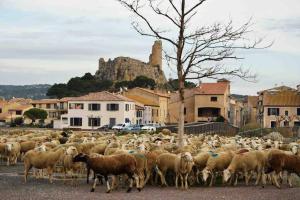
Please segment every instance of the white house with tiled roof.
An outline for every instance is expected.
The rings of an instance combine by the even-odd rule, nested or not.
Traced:
[[[69,98],[68,101],[68,113],[61,116],[60,123],[55,123],[54,128],[67,128],[86,129],[84,130],[92,129],[96,129],[104,125],[110,125],[121,124],[127,122],[131,123],[135,123],[135,113],[136,115],[135,103],[134,101],[125,97],[121,95],[113,94],[105,91],[101,92],[91,93],[87,95],[79,97]]]

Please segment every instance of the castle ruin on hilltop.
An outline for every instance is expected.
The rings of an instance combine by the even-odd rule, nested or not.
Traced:
[[[134,80],[138,76],[145,76],[151,78],[155,80],[157,84],[163,84],[167,82],[164,73],[162,69],[162,42],[157,40],[152,47],[152,52],[149,57],[149,62],[147,63],[143,62],[139,60],[128,57],[118,57],[113,60],[110,59],[106,62],[103,57],[99,59],[99,67],[95,75],[99,79],[103,80],[122,81],[130,81]]]

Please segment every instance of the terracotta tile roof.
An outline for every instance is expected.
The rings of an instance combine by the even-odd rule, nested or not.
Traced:
[[[271,93],[274,93],[284,91],[298,91],[295,89],[287,86],[281,85],[283,86],[280,86],[264,90],[258,92],[258,94],[267,92]]]
[[[142,88],[138,87],[136,88],[147,92],[153,94],[163,97],[171,98],[169,97],[171,96],[167,93],[163,93],[158,91]]]
[[[26,104],[30,104],[32,101],[32,99],[18,98],[15,98],[11,99],[7,102],[10,103],[17,103]]]
[[[193,89],[194,93],[194,94],[199,95],[221,95],[225,93],[229,84],[228,82],[219,82],[217,83],[202,83],[197,87]]]
[[[135,95],[132,95],[126,94],[126,98],[127,96],[128,98],[138,102],[146,106],[152,106],[159,107],[159,104],[146,98]]]
[[[263,105],[266,106],[275,106],[294,107],[300,107],[300,95],[297,91],[286,90],[282,91],[274,93],[268,93],[270,92],[264,93],[263,100]]]
[[[32,108],[32,105],[27,104],[29,105],[27,105],[17,104],[8,109],[10,111],[20,110],[24,110]]]
[[[57,99],[41,99],[37,100],[34,100],[30,103],[33,104],[54,104],[59,102],[59,100]]]
[[[106,91],[102,91],[104,92],[89,93],[88,95],[80,96],[82,97],[77,97],[69,98],[69,101],[128,101],[132,102],[134,101],[130,99],[118,94],[113,94]]]

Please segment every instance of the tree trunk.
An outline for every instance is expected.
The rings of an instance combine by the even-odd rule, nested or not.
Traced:
[[[179,111],[179,117],[178,128],[179,144],[178,142],[179,146],[179,147],[183,147],[184,145],[184,100],[180,100]]]

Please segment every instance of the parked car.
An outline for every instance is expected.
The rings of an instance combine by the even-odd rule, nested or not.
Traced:
[[[148,131],[152,131],[152,132],[156,131],[156,129],[160,127],[160,125],[155,123],[151,123],[153,124],[148,124],[143,126],[141,129],[142,130]]]
[[[122,128],[122,130],[132,132],[136,132],[140,131],[143,126],[143,125],[136,124],[134,125],[130,125],[126,127]]]
[[[113,126],[111,126],[107,124],[108,125],[104,125],[99,128],[98,129],[98,130],[103,131],[107,131],[113,128],[111,127]]]
[[[122,124],[118,124],[113,126],[112,129],[114,130],[118,130],[119,131],[126,127],[127,127],[131,124],[129,123],[124,123]]]

